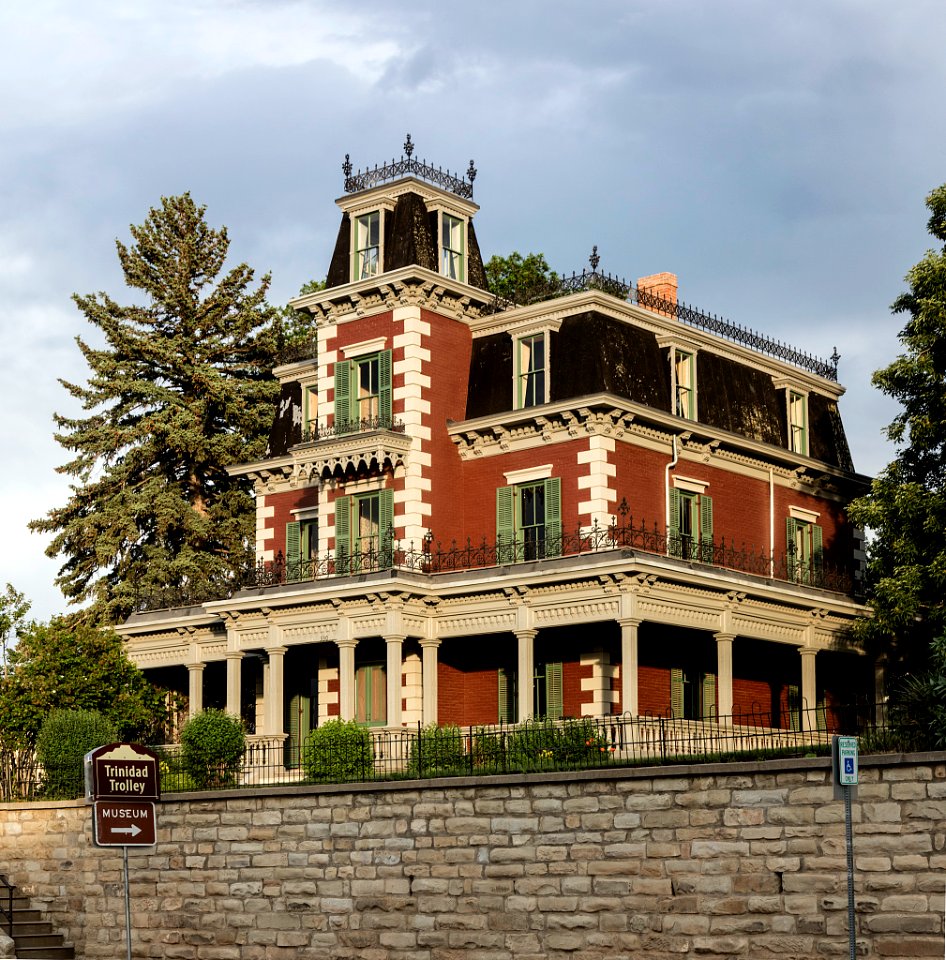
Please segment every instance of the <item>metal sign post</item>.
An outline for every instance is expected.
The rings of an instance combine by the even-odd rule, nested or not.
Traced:
[[[100,847],[121,846],[123,850],[123,864],[127,960],[132,960],[130,890],[128,860],[128,846],[153,846],[156,842],[156,800],[160,799],[160,780],[157,754],[136,744],[114,743],[93,750],[85,756],[86,798],[93,802],[93,835],[95,844]]]
[[[832,762],[835,796],[842,791],[845,808],[845,824],[848,900],[849,960],[856,960],[853,839],[852,816],[852,794],[858,783],[858,742],[856,737],[834,736],[832,740]]]

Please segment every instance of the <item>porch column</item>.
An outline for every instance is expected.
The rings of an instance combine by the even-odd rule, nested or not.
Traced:
[[[724,723],[731,723],[733,710],[733,648],[734,634],[716,633],[715,637],[717,648],[717,687],[718,719],[725,718]]]
[[[335,640],[339,650],[339,701],[340,719],[347,721],[354,719],[356,702],[355,691],[355,649],[358,641],[354,639]]]
[[[205,663],[201,662],[187,665],[189,685],[188,717],[192,717],[203,711],[203,675]]]
[[[621,666],[620,670],[621,684],[621,711],[636,717],[639,713],[638,648],[638,631],[641,621],[636,619],[623,619],[619,621],[621,629]]]
[[[241,716],[241,663],[244,653],[237,651],[227,651],[226,656],[226,712],[232,716]]]
[[[810,647],[800,647],[799,652],[801,659],[801,691],[802,705],[801,728],[806,731],[817,729],[817,718],[815,712],[817,705],[816,662],[817,649]]]
[[[438,720],[438,653],[441,640],[422,639],[420,643],[422,651],[422,679],[423,695],[422,716],[424,725],[436,724]]]
[[[279,735],[284,733],[284,660],[287,649],[284,645],[266,649],[269,659],[268,668],[266,672],[265,701],[266,728],[263,732],[269,735]]]
[[[386,650],[386,683],[387,717],[386,725],[390,727],[401,727],[402,721],[402,654],[404,635],[389,636],[385,636]]]
[[[518,641],[517,666],[518,707],[517,721],[521,722],[532,716],[534,709],[533,680],[534,672],[534,639],[538,631],[534,629],[521,629],[514,632]]]

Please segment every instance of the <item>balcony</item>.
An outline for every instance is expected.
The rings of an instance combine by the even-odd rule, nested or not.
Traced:
[[[440,543],[430,531],[421,545],[394,540],[393,532],[368,550],[356,551],[340,562],[332,554],[287,564],[280,553],[275,560],[259,563],[248,575],[245,587],[263,587],[386,570],[404,570],[432,575],[495,567],[504,567],[536,561],[628,550],[669,558],[689,566],[714,568],[855,597],[859,585],[853,564],[843,568],[822,559],[800,562],[791,549],[781,554],[758,550],[723,539],[699,542],[685,536],[671,536],[643,522],[636,526],[632,516],[607,525],[552,537],[475,541]]]
[[[397,466],[404,463],[411,445],[411,439],[406,433],[404,423],[394,418],[371,417],[330,423],[314,422],[304,426],[300,441],[290,448],[297,472],[301,477],[325,479]]]

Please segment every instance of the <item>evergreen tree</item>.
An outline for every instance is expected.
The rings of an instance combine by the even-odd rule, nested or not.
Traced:
[[[898,446],[896,457],[873,481],[870,492],[851,506],[852,520],[873,532],[868,549],[868,583],[873,616],[858,623],[857,633],[870,652],[886,658],[891,691],[895,698],[933,696],[946,704],[946,246],[928,252],[906,277],[910,289],[896,300],[891,310],[909,317],[899,336],[905,352],[873,376],[873,384],[900,403],[903,408],[885,432]],[[927,199],[930,234],[946,242],[946,184],[933,191]],[[926,717],[933,726],[942,725],[944,718]]]
[[[58,470],[75,478],[69,502],[30,524],[33,530],[55,534],[46,554],[66,557],[56,581],[71,602],[93,601],[89,616],[115,623],[126,617],[142,597],[181,592],[197,600],[213,593],[250,559],[255,511],[248,480],[228,476],[227,465],[261,457],[278,387],[270,376],[275,346],[272,325],[274,311],[265,301],[269,275],[252,290],[254,272],[244,263],[222,273],[229,245],[226,228],[212,229],[189,194],[163,199],[140,226],[131,225],[132,245],[115,242],[127,286],[144,294],[144,304],[122,306],[104,292],[73,298],[90,323],[101,331],[106,345],[100,348],[76,338],[92,373],[86,386],[60,381],[89,415],[80,419],[56,415],[58,442],[74,456]]]

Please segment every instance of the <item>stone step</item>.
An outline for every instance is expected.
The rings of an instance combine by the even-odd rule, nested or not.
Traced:
[[[17,946],[16,951],[17,960],[74,960],[75,957],[74,948],[70,946],[24,947]]]
[[[53,933],[51,921],[37,919],[20,920],[15,917],[13,925],[13,938],[16,939],[23,936],[49,934]]]

